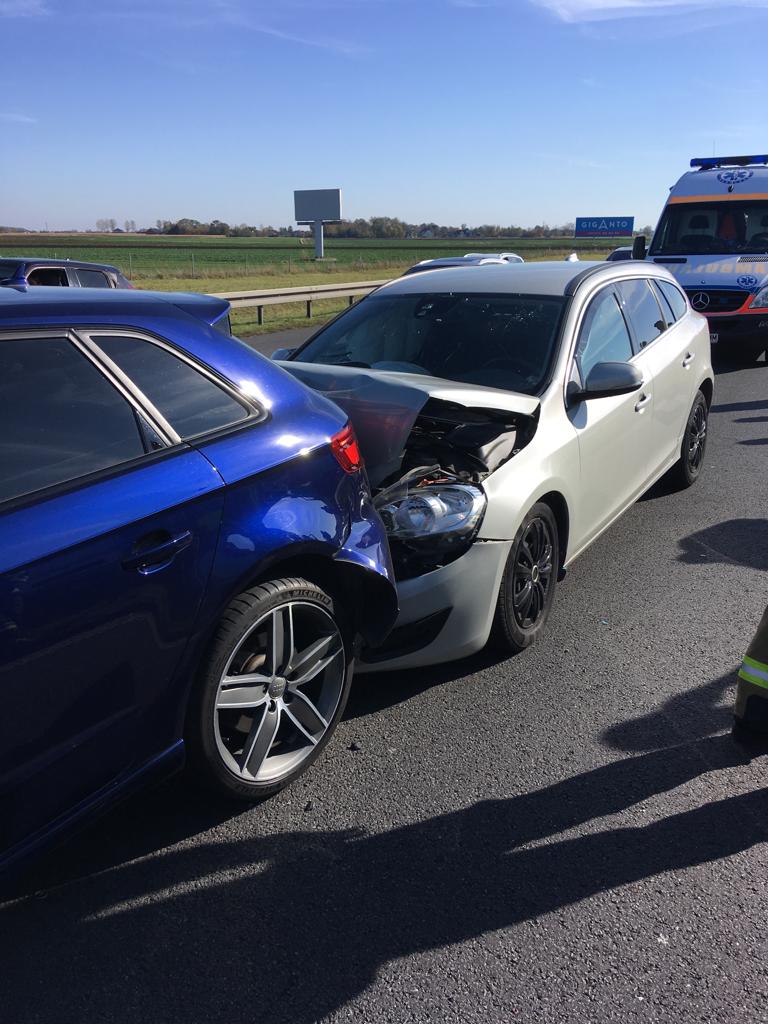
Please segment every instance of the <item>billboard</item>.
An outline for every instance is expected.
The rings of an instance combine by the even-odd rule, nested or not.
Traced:
[[[633,233],[634,217],[577,217],[575,224],[575,237],[631,237]]]
[[[294,190],[295,220],[299,223],[309,223],[317,221],[338,221],[342,219],[341,208],[341,189],[317,189],[313,190]]]

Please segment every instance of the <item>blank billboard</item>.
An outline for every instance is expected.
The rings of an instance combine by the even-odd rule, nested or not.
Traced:
[[[315,190],[294,190],[295,220],[299,223],[304,223],[316,221],[341,221],[341,189],[317,189]]]

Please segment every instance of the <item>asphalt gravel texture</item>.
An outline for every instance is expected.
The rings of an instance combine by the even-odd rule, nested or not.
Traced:
[[[519,657],[498,661],[489,653],[427,671],[357,677],[343,724],[316,765],[291,788],[260,806],[244,809],[217,805],[176,779],[134,798],[37,863],[0,905],[0,1017],[6,1022],[344,1022],[675,1022],[768,1022],[768,744],[742,745],[730,733],[735,670],[768,599],[768,366],[718,372],[704,475],[688,492],[657,485],[575,563],[559,588],[546,636]]]

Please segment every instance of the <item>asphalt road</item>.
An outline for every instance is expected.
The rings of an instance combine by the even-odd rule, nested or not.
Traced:
[[[768,1022],[768,747],[744,750],[729,735],[734,669],[768,599],[768,523],[766,517],[768,434],[768,367],[719,373],[704,477],[685,494],[655,488],[575,564],[561,585],[545,640],[521,657],[499,662],[485,655],[434,670],[358,679],[345,720],[318,764],[292,788],[256,809],[234,812],[211,805],[176,781],[135,799],[44,860],[0,912],[3,1020],[21,1022],[336,1022],[622,1022]]]

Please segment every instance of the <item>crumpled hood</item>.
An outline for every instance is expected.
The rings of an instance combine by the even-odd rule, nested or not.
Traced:
[[[768,255],[764,258],[751,257],[699,255],[700,256],[686,256],[653,257],[652,261],[670,271],[682,286],[687,289],[710,288],[730,288],[749,291],[755,293],[768,282]],[[666,262],[673,259],[685,262]]]
[[[533,416],[539,408],[539,399],[527,395],[421,375],[319,364],[286,361],[279,364],[304,383],[333,401],[347,413],[355,429],[371,480],[375,486],[399,468],[404,447],[419,414],[429,400],[436,400],[476,410]]]

